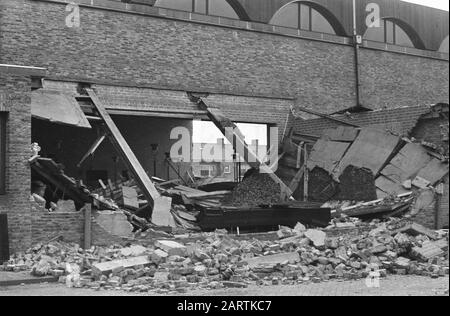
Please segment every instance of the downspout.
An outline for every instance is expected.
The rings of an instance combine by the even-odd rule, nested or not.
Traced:
[[[355,69],[356,97],[356,108],[360,107],[362,105],[361,102],[361,93],[360,74],[359,65],[360,67],[359,56],[359,48],[357,29],[357,25],[356,4],[356,0],[353,0],[353,34],[354,56]]]

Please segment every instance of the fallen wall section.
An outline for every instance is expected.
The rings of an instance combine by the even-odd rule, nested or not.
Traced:
[[[45,243],[52,239],[60,237],[66,242],[73,242],[82,246],[84,243],[84,226],[85,220],[83,211],[75,212],[47,213],[49,212],[33,205],[31,219],[31,236],[32,243]],[[91,244],[100,246],[109,245],[116,243],[121,244],[129,241],[133,239],[132,228],[131,224],[126,221],[126,216],[119,212],[101,211],[93,211],[91,218]]]

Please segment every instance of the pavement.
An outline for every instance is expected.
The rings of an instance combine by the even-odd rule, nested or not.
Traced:
[[[10,272],[2,271],[0,274],[0,288],[6,286],[11,286],[25,284],[32,284],[48,282],[57,282],[59,279],[51,276],[43,277],[36,277],[31,275],[29,271],[14,272]]]
[[[367,287],[365,280],[349,281],[330,281],[321,283],[303,284],[292,286],[250,286],[244,289],[196,290],[190,290],[186,293],[180,294],[174,294],[174,296],[448,296],[449,280],[448,276],[436,279],[432,279],[428,277],[414,276],[391,276],[385,279],[380,279],[380,287]],[[80,289],[68,288],[61,284],[55,283],[46,283],[42,284],[34,284],[18,286],[0,286],[0,296],[166,296],[169,294],[161,294],[152,292],[146,293],[132,293],[121,291],[97,291],[89,289]]]

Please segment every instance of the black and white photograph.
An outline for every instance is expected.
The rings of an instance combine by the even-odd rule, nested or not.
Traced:
[[[147,304],[164,306],[164,312],[195,312],[200,314],[240,312],[275,313],[299,302],[295,297],[394,296],[449,297],[449,0],[0,0],[0,296],[151,297]]]

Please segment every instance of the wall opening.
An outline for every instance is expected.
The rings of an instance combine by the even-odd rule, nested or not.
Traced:
[[[225,182],[230,181],[237,182],[241,181],[245,174],[250,168],[243,158],[238,156],[234,156],[235,152],[231,144],[217,128],[212,121],[193,121],[193,147],[192,154],[193,158],[192,167],[193,173],[196,177],[200,178],[209,183],[214,182]],[[237,123],[237,126],[244,136],[247,143],[262,161],[268,161],[267,152],[270,145],[269,126],[265,124]]]
[[[90,156],[78,167],[79,162],[99,136],[103,135],[103,131],[97,122],[91,121],[92,129],[88,129],[54,123],[32,118],[32,142],[38,143],[41,148],[40,156],[53,159],[56,163],[61,164],[65,174],[78,180],[82,180],[89,190],[95,190],[100,188],[99,178],[107,184],[109,180],[115,183],[120,183],[131,179],[131,175],[121,157],[107,138],[103,141],[94,153]],[[178,140],[170,139],[172,129],[181,127],[189,131],[192,135],[192,121],[186,119],[160,118],[136,116],[112,115],[114,121],[132,150],[149,176],[163,179],[172,180],[182,177],[188,177],[187,173],[190,167],[189,163],[181,161],[168,162],[167,158],[172,146]],[[45,182],[48,186],[46,194],[56,200],[64,199],[64,193]],[[32,173],[32,181],[46,181],[36,173]]]

